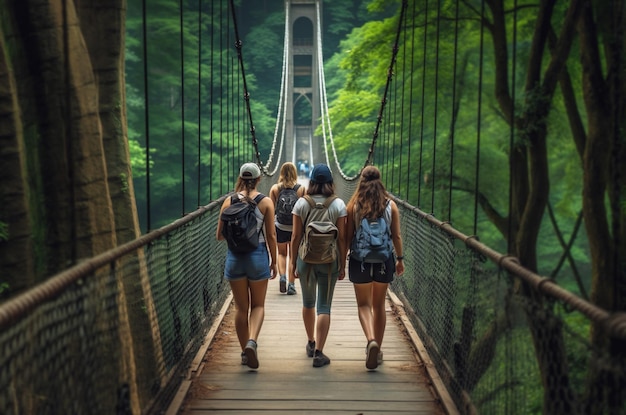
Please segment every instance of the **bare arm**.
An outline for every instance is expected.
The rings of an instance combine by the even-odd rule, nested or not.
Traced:
[[[395,202],[392,200],[390,201],[391,207],[392,221],[391,225],[392,239],[396,256],[396,274],[399,276],[403,274],[405,268],[403,259],[398,259],[404,256],[403,247],[401,234],[401,230],[400,217],[399,210]]]
[[[259,210],[264,214],[264,234],[267,247],[271,260],[270,271],[271,269],[272,279],[278,275],[277,268],[277,241],[275,224],[274,219],[274,203],[268,198],[264,198],[259,204]]]
[[[292,216],[293,220],[292,235],[291,239],[290,252],[291,270],[293,276],[299,277],[296,271],[297,267],[297,263],[298,251],[302,238],[303,234],[303,224],[302,219],[300,216],[293,214]]]
[[[347,255],[346,232],[346,216],[343,217],[339,217],[336,224],[338,231],[339,264],[339,274],[338,279],[342,281],[345,277],[346,259]]]

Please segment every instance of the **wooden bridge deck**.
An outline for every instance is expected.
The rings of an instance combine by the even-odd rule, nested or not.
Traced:
[[[307,357],[305,351],[306,337],[301,317],[301,295],[289,296],[278,292],[278,279],[270,281],[266,302],[266,316],[258,342],[259,370],[252,370],[240,364],[240,351],[233,323],[232,305],[224,307],[224,319],[212,332],[205,348],[196,359],[197,368],[193,368],[167,413],[191,415],[214,414],[373,414],[455,414],[456,410],[430,367],[427,356],[421,358],[419,339],[404,326],[403,320],[392,305],[393,295],[387,300],[387,328],[383,346],[384,362],[375,372],[365,369],[365,351],[366,341],[359,323],[352,284],[347,279],[338,282],[333,302],[330,332],[324,351],[331,359],[331,364],[321,368],[312,368],[312,359]]]

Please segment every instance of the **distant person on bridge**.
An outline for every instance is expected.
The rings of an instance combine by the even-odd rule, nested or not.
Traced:
[[[374,369],[382,363],[383,355],[381,348],[386,325],[385,301],[388,286],[393,280],[395,272],[399,276],[404,273],[403,251],[399,210],[395,202],[390,199],[382,181],[379,169],[373,166],[367,166],[361,171],[358,187],[348,203],[347,234],[346,245],[351,249],[348,267],[349,279],[353,283],[357,302],[359,319],[368,342],[366,348],[366,369]],[[357,231],[362,224],[362,219],[374,221],[384,225],[382,232],[390,232],[388,255],[382,254],[378,257],[369,254],[374,248],[362,248],[364,241],[359,244],[357,240],[364,232]],[[367,259],[359,257],[362,252],[367,250]],[[385,240],[381,232],[382,237],[376,239]]]
[[[257,341],[264,319],[266,294],[269,279],[274,279],[278,275],[276,231],[274,223],[274,205],[271,200],[260,193],[256,188],[261,179],[261,171],[255,163],[246,163],[241,166],[233,197],[237,197],[241,202],[248,203],[255,199],[258,200],[255,210],[259,243],[256,249],[248,253],[233,253],[229,247],[226,257],[224,275],[231,288],[236,306],[235,327],[242,351],[241,356],[241,363],[253,369],[259,368],[259,362],[257,352]],[[225,240],[222,231],[224,225],[222,220],[218,220],[216,236],[218,240]],[[227,197],[223,203],[220,214],[231,205],[231,197]]]
[[[347,215],[345,202],[335,196],[335,188],[332,175],[328,166],[324,164],[316,164],[312,171],[307,191],[307,195],[312,201],[316,207],[312,207],[307,197],[300,198],[293,209],[294,218],[291,245],[291,252],[299,254],[291,256],[291,272],[300,279],[303,303],[302,316],[308,340],[306,347],[307,356],[313,358],[313,367],[320,367],[330,364],[330,359],[322,353],[330,327],[330,314],[333,294],[337,279],[343,280],[345,276],[346,249],[345,244],[345,219]],[[306,263],[300,257],[299,249],[304,239],[304,233],[307,226],[309,217],[321,205],[328,200],[333,202],[327,203],[322,218],[314,220],[332,222],[337,228],[336,260],[331,264],[323,263],[315,264]]]
[[[280,292],[289,295],[296,295],[295,282],[295,276],[293,272],[289,272],[286,261],[288,256],[295,255],[289,250],[292,231],[292,210],[298,198],[304,196],[305,192],[305,188],[297,183],[298,175],[295,165],[291,162],[285,162],[281,167],[279,175],[278,182],[271,187],[270,192],[270,198],[274,203],[276,215],[275,220],[276,231],[278,247],[278,270],[280,275],[279,288]]]

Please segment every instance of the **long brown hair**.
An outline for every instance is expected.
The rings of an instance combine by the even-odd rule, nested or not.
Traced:
[[[278,184],[279,188],[293,188],[297,183],[297,171],[295,165],[291,162],[285,162],[281,167],[277,184]]]
[[[388,194],[381,180],[380,172],[378,168],[370,165],[365,167],[361,172],[357,188],[350,200],[347,208],[352,209],[356,208],[360,217],[364,217],[372,219],[382,216],[386,207]]]
[[[250,192],[254,190],[257,186],[258,182],[260,181],[260,177],[252,179],[253,178],[246,178],[238,177],[238,179],[235,188],[235,192],[243,192],[246,198],[250,198],[249,196]]]

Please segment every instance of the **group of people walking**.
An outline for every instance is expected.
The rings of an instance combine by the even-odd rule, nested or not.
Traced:
[[[236,330],[241,349],[241,364],[253,369],[259,368],[257,341],[264,318],[264,305],[269,280],[279,277],[279,290],[288,295],[296,295],[295,279],[299,279],[302,298],[302,317],[307,338],[305,349],[307,356],[311,358],[313,367],[320,367],[330,364],[330,358],[323,352],[330,328],[332,299],[336,282],[345,278],[346,262],[350,281],[354,286],[359,318],[366,340],[365,364],[367,369],[375,369],[382,363],[383,355],[381,348],[386,324],[385,302],[387,289],[394,276],[404,274],[403,251],[398,207],[388,194],[381,180],[380,172],[375,166],[367,166],[361,171],[358,187],[347,204],[335,194],[335,187],[330,167],[319,163],[312,168],[307,189],[297,184],[298,173],[294,164],[287,162],[281,166],[279,179],[271,188],[269,197],[263,197],[257,189],[261,178],[261,171],[255,163],[246,163],[241,166],[235,189],[235,197],[225,199],[219,215],[239,200],[256,204],[256,223],[259,240],[258,246],[251,252],[239,253],[229,249],[226,257],[224,275],[231,287],[236,308],[235,321]],[[360,247],[357,237],[362,220],[379,221],[390,236],[392,255],[383,260],[370,262],[364,260],[356,252]],[[321,217],[330,224],[336,236],[336,244],[332,246],[333,261],[310,262],[303,257],[303,246],[308,243],[307,225]],[[283,189],[293,189],[297,198],[291,210],[291,221],[280,213]],[[217,239],[223,240],[223,220],[218,220]],[[324,210],[320,216],[319,208]]]

